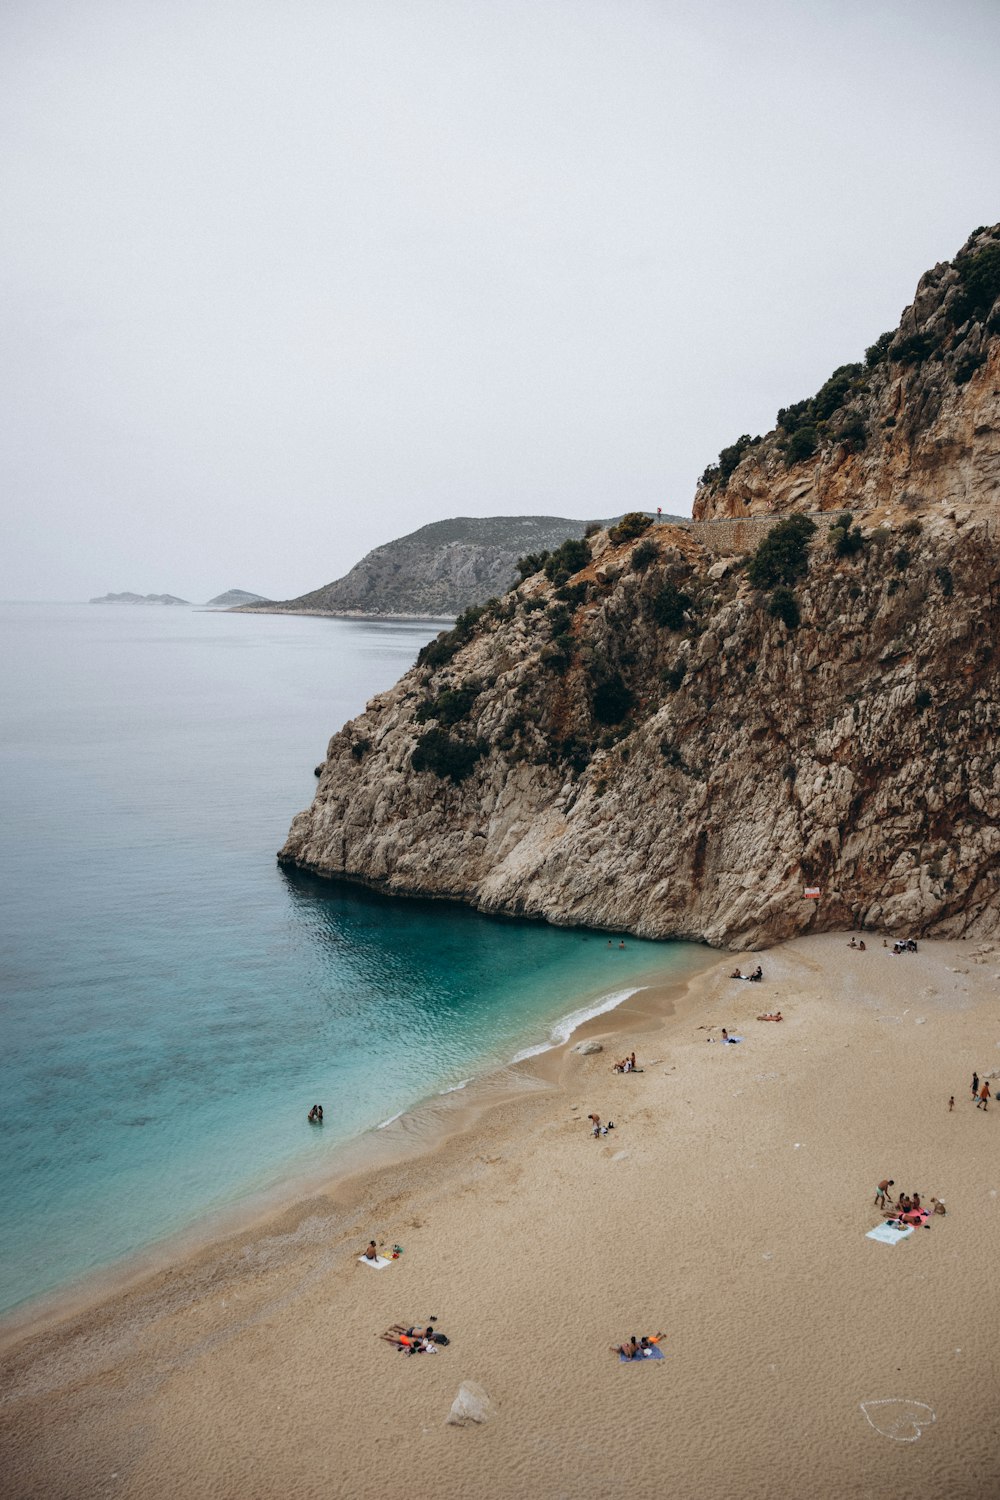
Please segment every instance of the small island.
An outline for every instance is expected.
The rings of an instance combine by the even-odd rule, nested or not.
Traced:
[[[168,594],[153,594],[141,595],[130,592],[110,593],[103,596],[92,598],[89,602],[93,604],[152,605],[187,605],[190,601]]]

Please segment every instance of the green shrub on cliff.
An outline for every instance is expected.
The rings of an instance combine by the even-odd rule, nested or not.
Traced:
[[[895,337],[895,330],[887,330],[865,351],[865,363],[868,369],[872,369],[887,361],[889,348]]]
[[[959,324],[972,317],[981,318],[988,314],[994,302],[1000,295],[1000,242],[994,241],[975,253],[957,258],[954,265],[961,278],[961,293],[954,306],[953,315],[955,323]]]
[[[590,546],[586,540],[577,538],[569,538],[547,557],[543,565],[543,571],[549,580],[561,584],[574,574],[582,570],[590,560],[591,554]]]
[[[815,523],[806,516],[797,513],[777,523],[762,540],[750,561],[747,572],[750,583],[756,588],[769,589],[781,585],[791,585],[808,571],[808,544],[816,529]]]
[[[618,672],[614,672],[600,681],[595,688],[593,700],[593,715],[597,722],[608,725],[618,725],[631,712],[635,697]]]
[[[791,630],[796,629],[802,620],[798,603],[792,591],[786,587],[780,586],[774,589],[769,602],[768,611],[771,616],[779,619]]]
[[[609,538],[616,545],[637,539],[647,531],[652,524],[652,518],[642,512],[629,512],[624,515],[619,523],[609,529]]]
[[[862,550],[864,543],[864,534],[853,522],[849,513],[844,513],[839,519],[830,525],[828,536],[836,556],[841,557],[853,556]]]
[[[422,701],[416,710],[415,718],[418,723],[423,723],[430,719],[436,719],[440,724],[451,726],[467,717],[472,706],[482,689],[479,683],[471,681],[458,688],[444,690],[434,698]]]
[[[788,441],[785,447],[785,464],[789,467],[810,457],[815,453],[818,445],[818,436],[816,428],[810,425],[797,428]]]
[[[486,612],[486,606],[471,606],[460,615],[450,631],[440,633],[437,637],[422,648],[417,657],[417,665],[434,670],[444,665],[454,657],[461,648],[473,635],[476,625]]]
[[[685,622],[685,611],[691,607],[692,602],[689,596],[678,589],[674,583],[667,579],[649,601],[648,614],[658,626],[675,631],[680,630]]]
[[[525,554],[516,561],[515,566],[520,582],[540,571],[548,559],[550,554],[547,549],[537,553]]]
[[[411,758],[411,766],[416,772],[427,771],[442,779],[449,779],[457,785],[468,776],[476,763],[486,751],[487,747],[483,740],[467,741],[451,736],[445,729],[433,728],[424,733],[418,741]]]
[[[631,566],[633,571],[642,572],[659,556],[659,550],[654,541],[647,538],[634,549],[631,558]]]

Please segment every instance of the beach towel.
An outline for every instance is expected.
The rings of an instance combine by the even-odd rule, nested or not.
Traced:
[[[359,1258],[359,1263],[369,1266],[374,1269],[383,1269],[392,1264],[391,1258],[378,1257],[373,1261],[363,1255]]]
[[[658,1346],[652,1346],[650,1350],[644,1352],[642,1358],[632,1358],[619,1352],[619,1361],[628,1364],[642,1364],[646,1359],[661,1360],[665,1357],[662,1351]]]
[[[909,1236],[913,1231],[912,1225],[899,1229],[895,1228],[895,1221],[886,1221],[867,1233],[866,1237],[885,1243],[893,1244]]]

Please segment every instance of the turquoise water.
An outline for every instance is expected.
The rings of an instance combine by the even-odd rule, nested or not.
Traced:
[[[3,1045],[0,1066],[0,1308],[9,1308],[140,1249],[298,1173],[335,1163],[338,1145],[417,1102],[550,1037],[568,1012],[602,1003],[651,977],[690,968],[691,948],[631,942],[623,953],[596,935],[491,919],[449,904],[394,900],[278,870],[274,858],[293,813],[309,802],[328,735],[403,672],[438,626],[220,614],[162,608],[0,605],[0,1017]],[[326,1126],[312,1130],[304,1117],[315,1100],[325,1104]]]

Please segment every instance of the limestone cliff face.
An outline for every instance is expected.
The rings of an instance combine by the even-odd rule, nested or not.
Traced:
[[[994,513],[1000,497],[1000,300],[993,300],[1000,245],[1000,225],[976,231],[953,262],[938,264],[921,278],[912,304],[904,310],[898,331],[870,350],[868,363],[843,367],[847,377],[827,383],[813,412],[788,409],[790,432],[781,427],[747,448],[728,478],[710,468],[697,493],[692,514],[697,518],[843,509],[859,510],[886,521],[937,507],[964,515]],[[795,463],[792,443],[804,427],[815,433],[816,453]]]
[[[295,818],[280,860],[322,874],[360,879],[387,891],[458,898],[486,910],[741,947],[758,946],[805,930],[857,924],[900,932],[991,935],[1000,925],[1000,786],[996,660],[1000,566],[997,556],[997,333],[988,327],[983,317],[975,370],[952,386],[885,368],[870,392],[871,405],[891,401],[920,485],[886,439],[850,456],[857,482],[850,494],[823,486],[839,472],[825,451],[806,467],[812,488],[791,497],[777,439],[730,475],[728,484],[758,483],[750,514],[850,503],[859,526],[831,531],[823,518],[778,590],[744,561],[717,557],[712,526],[658,526],[631,540],[594,537],[591,558],[571,577],[538,575],[431,646],[420,663],[331,740],[312,807]],[[702,516],[728,515],[732,497],[701,497]]]

